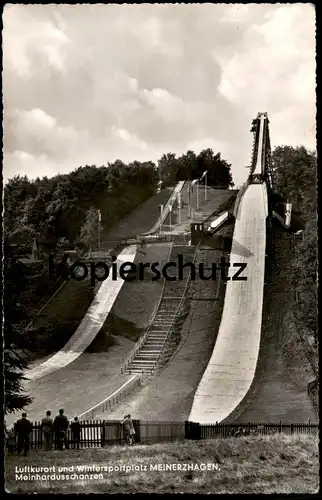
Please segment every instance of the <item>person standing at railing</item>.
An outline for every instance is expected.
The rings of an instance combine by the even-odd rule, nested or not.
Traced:
[[[8,430],[7,434],[6,443],[6,447],[8,451],[8,453],[12,453],[15,451],[16,443],[16,438],[13,426],[12,428]]]
[[[70,425],[71,429],[72,436],[73,448],[77,447],[78,450],[79,448],[81,433],[81,426],[77,416],[76,416]]]
[[[18,454],[20,455],[24,448],[24,456],[27,456],[29,450],[30,438],[30,434],[32,431],[33,427],[31,423],[27,418],[27,414],[22,412],[22,418],[17,421],[14,427],[15,432],[18,438]]]
[[[129,415],[124,415],[124,417],[121,423],[123,427],[123,431],[125,439],[127,443],[127,444],[131,445],[132,443],[131,430],[131,426],[130,422]]]
[[[131,416],[129,413],[128,417],[130,429],[130,443],[131,445],[134,444],[135,440],[135,437],[134,437],[136,433],[134,427],[133,422],[131,418]]]
[[[43,432],[44,438],[44,449],[47,451],[51,451],[52,449],[53,435],[53,426],[54,422],[51,416],[51,411],[47,409],[46,413],[46,417],[43,418],[41,424],[41,428]]]
[[[65,444],[65,448],[68,448],[67,435],[67,431],[69,423],[67,418],[64,414],[64,410],[60,408],[59,413],[60,414],[56,416],[54,422],[54,428],[56,440],[56,448],[62,450]]]

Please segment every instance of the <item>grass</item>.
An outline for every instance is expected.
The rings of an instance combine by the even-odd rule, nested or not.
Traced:
[[[54,298],[45,308],[41,314],[34,322],[30,333],[35,340],[36,352],[30,353],[30,361],[36,358],[45,356],[62,348],[79,326],[81,320],[86,313],[94,297],[94,294],[88,281],[78,282],[71,279],[63,285],[61,289]]]
[[[90,353],[101,352],[106,352],[110,346],[116,345],[114,340],[112,336],[116,336],[120,335],[136,343],[144,331],[136,327],[134,323],[123,319],[117,316],[111,311],[108,316],[103,326],[100,331],[95,338],[92,343],[85,351]]]
[[[103,448],[46,452],[42,451],[31,451],[30,458],[7,456],[5,465],[6,488],[9,493],[164,493],[225,493],[264,494],[317,493],[319,485],[319,462],[317,437],[307,435],[297,435],[289,436],[281,434],[270,436],[258,436],[197,441],[188,441],[147,445],[137,445],[133,447],[113,446]],[[64,466],[72,469],[67,474],[78,474],[73,480],[36,480],[24,481],[15,479],[15,467],[27,466],[55,466],[58,476],[57,468]],[[192,464],[194,468],[203,464],[212,464],[212,470],[152,470],[158,464]],[[101,466],[101,471],[96,471],[98,478],[81,478],[77,466]],[[119,466],[128,467],[127,471],[118,470]],[[110,468],[106,473],[103,467]]]

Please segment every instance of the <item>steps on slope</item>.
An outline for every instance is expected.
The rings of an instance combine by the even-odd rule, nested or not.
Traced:
[[[180,313],[191,271],[189,266],[183,268],[182,271],[181,281],[179,279],[177,266],[168,268],[168,276],[171,280],[165,280],[162,297],[157,311],[143,341],[139,345],[137,349],[127,363],[124,370],[127,373],[139,373],[137,372],[153,373],[160,362],[171,332],[173,330]],[[193,261],[196,248],[187,246],[173,245],[170,257],[170,262],[175,262],[179,255],[182,254],[182,261],[183,265]],[[170,278],[176,278],[173,282]]]

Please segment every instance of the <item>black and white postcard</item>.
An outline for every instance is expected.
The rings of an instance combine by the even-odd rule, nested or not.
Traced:
[[[317,257],[316,30],[315,7],[311,3],[89,4],[7,4],[3,7],[3,285],[4,467],[5,491],[15,494],[103,493],[312,494],[319,490],[318,414]]]

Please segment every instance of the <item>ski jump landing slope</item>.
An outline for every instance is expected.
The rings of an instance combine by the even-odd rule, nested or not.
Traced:
[[[66,366],[71,363],[80,356],[91,343],[99,332],[111,310],[124,281],[118,275],[117,280],[112,280],[112,272],[107,279],[103,281],[85,316],[74,334],[62,349],[43,363],[30,370],[26,370],[25,377],[31,380],[35,380],[45,376]],[[136,246],[129,246],[120,253],[116,262],[117,268],[125,262],[133,262],[136,254]]]
[[[217,339],[213,353],[195,394],[189,420],[201,423],[213,423],[222,421],[235,409],[245,396],[249,389],[254,377],[258,357],[261,332],[266,240],[267,192],[265,184],[250,184],[241,199],[235,224],[230,260],[231,265],[228,276],[232,278],[237,268],[232,267],[234,263],[246,263],[247,266],[241,275],[247,277],[247,281],[227,281],[223,313]],[[241,256],[240,251],[240,245],[245,246],[245,255]]]

